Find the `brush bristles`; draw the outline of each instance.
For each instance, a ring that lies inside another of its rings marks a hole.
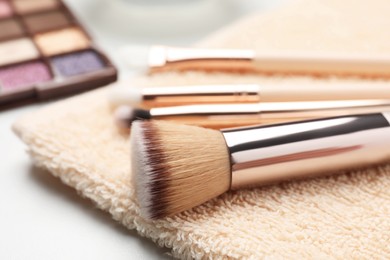
[[[133,124],[131,136],[132,154],[132,168],[136,186],[136,193],[141,209],[141,214],[147,218],[156,219],[175,214],[194,207],[227,191],[230,187],[231,176],[230,157],[223,136],[219,131],[190,126],[172,124],[159,121],[138,121]]]
[[[119,53],[123,59],[126,64],[130,67],[135,69],[139,69],[143,70],[148,68],[149,59],[150,47],[148,47],[140,45],[131,45],[120,48]]]

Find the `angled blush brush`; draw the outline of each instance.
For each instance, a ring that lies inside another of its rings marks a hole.
[[[265,86],[258,84],[234,84],[212,85],[175,86],[155,87],[144,87],[130,86],[124,82],[118,82],[113,84],[108,93],[109,102],[114,106],[125,105],[149,107],[158,107],[182,105],[195,104],[206,104],[245,103],[268,102],[303,101],[371,99],[390,99],[390,85],[373,83],[367,84],[325,84],[314,86],[298,85]]]
[[[136,194],[144,217],[154,219],[176,214],[205,202],[229,190],[266,185],[294,179],[299,179],[331,174],[346,170],[379,164],[390,160],[390,112],[361,114],[262,126],[254,126],[224,130],[220,131],[191,126],[173,124],[160,121],[138,121],[134,123],[131,136],[132,170],[135,182]]]
[[[390,55],[368,55],[333,53],[303,52],[285,51],[259,53],[253,50],[243,49],[214,49],[182,48],[163,46],[153,46],[150,48],[141,48],[134,46],[127,46],[122,49],[121,53],[125,60],[130,66],[140,68],[147,68],[150,73],[166,71],[184,71],[188,70],[221,71],[256,72],[271,74],[275,73],[292,74],[333,75],[350,75],[374,77],[386,77],[390,76]]]
[[[335,116],[362,113],[370,113],[390,110],[390,100],[340,100],[338,101],[282,102],[269,102],[261,103],[241,104],[237,103],[233,104],[213,104],[191,105],[167,107],[160,107],[148,109],[135,108],[128,106],[121,106],[116,109],[114,115],[116,123],[120,128],[125,129],[130,127],[133,121],[140,119],[154,119],[170,121],[174,121],[178,123],[200,126],[217,129],[255,124],[265,124],[296,120],[322,117],[329,116]]]

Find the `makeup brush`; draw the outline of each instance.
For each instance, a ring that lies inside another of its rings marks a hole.
[[[263,126],[253,126],[219,131],[192,126],[172,124],[161,121],[138,121],[133,124],[131,138],[132,170],[135,182],[136,193],[143,217],[157,219],[184,211],[216,197],[229,190],[266,185],[288,180],[320,176],[356,168],[370,166],[385,162],[390,159],[390,112],[359,115],[353,115]]]
[[[159,107],[189,104],[203,104],[244,103],[267,102],[296,101],[338,100],[369,99],[390,99],[390,84],[377,84],[373,83],[369,84],[327,84],[317,85],[316,87],[304,85],[298,86],[287,85],[277,86],[265,86],[257,84],[240,84],[206,85],[176,86],[150,87],[144,87],[130,86],[124,82],[113,83],[108,94],[109,101],[113,106],[124,105],[151,107]]]
[[[133,46],[128,46],[121,49],[121,55],[130,66],[138,68],[147,68],[150,73],[165,71],[178,71],[193,70],[216,71],[227,71],[250,72],[300,74],[325,75],[355,75],[373,77],[386,77],[390,76],[390,55],[364,55],[354,54],[332,53],[282,51],[274,52],[266,52],[262,53],[244,49],[214,49],[182,48],[163,46],[153,46],[149,48]]]
[[[390,100],[343,100],[341,101],[281,102],[272,102],[245,104],[216,104],[190,105],[144,109],[127,106],[121,106],[116,109],[114,113],[114,117],[117,125],[121,128],[129,128],[134,120],[141,119],[154,119],[170,121],[174,121],[178,123],[202,126],[217,129],[254,124],[265,124],[303,119],[352,114],[378,112],[386,110],[390,110]]]

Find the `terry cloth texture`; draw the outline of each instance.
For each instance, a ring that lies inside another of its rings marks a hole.
[[[130,169],[129,139],[127,135],[119,133],[112,122],[111,112],[105,97],[107,89],[102,89],[59,102],[21,119],[14,125],[14,130],[28,146],[30,154],[36,164],[47,169],[65,183],[77,189],[81,195],[91,199],[103,210],[108,211],[114,218],[130,229],[136,229],[140,235],[150,238],[158,245],[171,248],[174,256],[179,258],[306,259],[390,259],[390,165],[386,165],[344,173],[340,175],[303,181],[296,181],[255,189],[230,192],[182,214],[154,222],[143,219],[139,214],[139,208],[135,199]],[[268,13],[248,17],[219,32],[202,42],[199,46],[238,48],[252,48],[263,51],[272,50],[320,50],[353,53],[390,53],[390,0],[302,0]],[[317,83],[362,82],[370,79],[350,78],[346,79],[275,76],[211,74],[190,72],[186,73],[167,73],[135,79],[132,83],[142,85],[174,85],[212,83],[257,82],[263,84],[311,84],[314,88]]]

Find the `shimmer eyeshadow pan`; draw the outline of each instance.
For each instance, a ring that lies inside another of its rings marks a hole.
[[[73,94],[106,85],[116,80],[117,76],[117,71],[105,54],[98,48],[84,28],[66,5],[61,0],[0,0],[0,110],[36,100],[43,100]]]
[[[84,49],[90,47],[90,42],[86,35],[79,28],[71,28],[61,29],[61,30],[39,34],[34,37],[35,41],[38,46],[43,53],[48,56],[52,55],[61,54],[66,52]]]
[[[22,27],[18,21],[14,19],[8,19],[4,20],[0,20],[0,40],[4,39],[8,39],[12,38],[21,37],[23,36],[24,32]]]
[[[24,22],[29,31],[33,33],[36,33],[69,26],[71,23],[70,19],[67,16],[64,12],[58,11],[54,11],[50,12],[31,15],[24,18]]]
[[[7,67],[0,70],[0,85],[3,90],[16,89],[20,87],[24,87],[33,85],[33,84],[45,82],[51,79],[51,74],[49,68],[42,62],[36,61],[34,62],[30,62],[16,65]]]
[[[104,63],[97,53],[93,51],[86,51],[59,56],[52,58],[52,62],[57,72],[62,76],[72,76],[86,73],[100,70],[104,67]]]
[[[13,3],[17,13],[22,14],[20,15],[50,10],[56,9],[60,6],[60,1],[56,0],[14,0]]]
[[[28,38],[22,38],[13,40],[0,43],[0,65],[5,65],[13,63],[35,59],[39,57],[39,53],[33,42]]]

